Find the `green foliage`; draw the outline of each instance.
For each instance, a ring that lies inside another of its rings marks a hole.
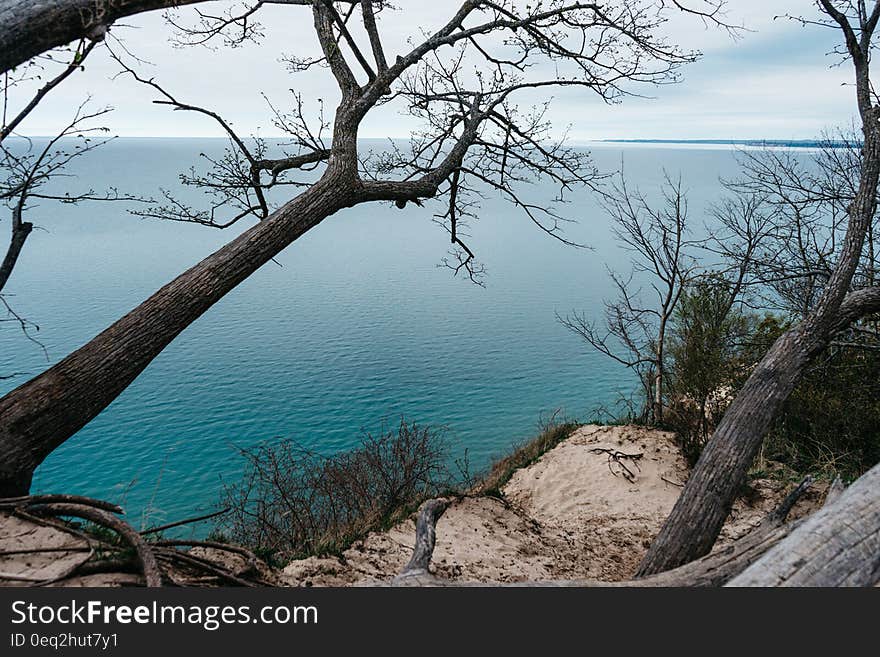
[[[746,358],[747,337],[754,323],[753,317],[737,310],[731,302],[733,291],[729,282],[717,274],[709,274],[686,285],[673,316],[666,347],[668,362],[666,403],[667,409],[666,424],[679,435],[686,458],[694,463],[712,430],[726,408],[739,380],[749,364]]]
[[[779,463],[799,473],[809,472],[856,477],[880,460],[880,340],[874,332],[856,329],[823,352],[810,367],[787,401],[767,436],[758,468],[768,461]],[[667,403],[667,425],[679,435],[686,458],[694,463],[717,423],[755,365],[779,336],[791,326],[789,320],[768,314],[762,317],[731,308],[728,313],[729,286],[718,277],[710,276],[687,286],[674,316],[668,343],[669,367]]]
[[[855,345],[833,345],[816,359],[785,404],[766,441],[763,454],[764,458],[784,463],[798,471],[813,471],[830,475],[839,474],[846,478],[855,478],[880,461],[880,339],[871,337],[862,339]]]

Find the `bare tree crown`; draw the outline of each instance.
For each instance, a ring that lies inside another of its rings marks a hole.
[[[163,189],[164,202],[144,211],[143,215],[226,228],[245,218],[267,219],[273,210],[271,190],[284,186],[303,187],[314,182],[313,169],[330,170],[352,189],[352,202],[393,201],[400,208],[432,198],[441,203],[435,219],[447,229],[453,249],[446,264],[478,281],[482,270],[464,239],[463,227],[486,194],[503,196],[546,233],[568,243],[560,228],[569,218],[562,211],[566,196],[577,186],[591,187],[599,175],[585,151],[567,145],[564,131],[554,130],[548,118],[549,95],[566,88],[584,88],[610,104],[638,91],[640,85],[676,82],[680,66],[695,59],[698,54],[667,43],[659,32],[671,12],[690,12],[722,25],[721,3],[703,1],[697,9],[663,1],[590,3],[555,0],[536,2],[469,0],[460,4],[446,23],[414,31],[402,52],[391,52],[382,30],[385,13],[398,10],[382,1],[250,2],[213,13],[197,7],[167,13],[179,46],[234,46],[263,37],[259,11],[272,4],[296,5],[294,12],[310,9],[319,51],[285,54],[284,59],[292,75],[324,67],[337,83],[339,102],[333,112],[308,112],[315,104],[296,86],[288,107],[269,101],[272,120],[290,142],[281,154],[268,155],[277,148],[262,139],[240,135],[218,113],[180,99],[153,79],[145,78],[117,47],[113,53],[125,72],[158,92],[157,102],[179,110],[196,112],[217,123],[229,137],[230,145],[223,157],[210,160],[207,175],[192,170],[181,175],[181,183],[201,188],[209,196],[207,208],[191,208]],[[363,152],[358,145],[359,128],[367,115],[379,112],[404,114],[419,124],[406,142],[390,142],[387,148]],[[551,199],[536,201],[524,193],[524,184],[540,180],[552,182],[558,191]]]

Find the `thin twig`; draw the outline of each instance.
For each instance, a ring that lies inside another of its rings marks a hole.
[[[142,531],[139,533],[143,536],[151,534],[158,533],[165,530],[210,519],[224,514],[229,512],[230,508],[228,507],[222,510],[201,516],[186,519],[159,526],[156,526]]]

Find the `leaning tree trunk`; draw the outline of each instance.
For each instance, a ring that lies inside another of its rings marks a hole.
[[[176,336],[237,285],[304,233],[338,210],[351,204],[356,192],[350,180],[341,180],[329,170],[320,181],[277,211],[268,219],[250,229],[155,293],[147,300],[82,347],[43,373],[9,393],[0,400],[0,498],[28,493],[33,472],[46,456],[108,406]]]
[[[680,497],[640,565],[637,576],[643,577],[679,566],[708,553],[718,536],[740,488],[770,426],[813,358],[826,348],[834,334],[840,330],[841,311],[861,254],[867,228],[875,215],[878,178],[880,174],[880,139],[875,111],[869,109],[863,113],[865,139],[862,151],[862,169],[858,192],[849,210],[849,226],[839,261],[822,297],[808,317],[779,338],[760,362],[732,403],[704,449]]]
[[[81,38],[102,38],[106,28],[118,19],[139,13],[205,1],[201,0],[40,0],[0,0],[0,73],[4,73],[46,51]]]

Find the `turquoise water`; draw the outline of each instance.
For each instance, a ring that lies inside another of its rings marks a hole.
[[[598,316],[603,296],[610,294],[605,265],[625,269],[628,255],[615,247],[606,219],[586,192],[575,196],[566,212],[580,221],[566,228],[568,238],[590,244],[593,250],[576,250],[553,241],[500,199],[488,198],[469,240],[490,272],[483,290],[436,266],[447,252],[447,235],[431,221],[432,208],[399,210],[380,205],[352,208],[327,220],[253,276],[185,331],[109,408],[52,455],[36,472],[34,490],[85,494],[122,502],[132,518],[150,522],[190,515],[213,505],[224,482],[235,481],[243,465],[235,449],[286,436],[327,454],[355,445],[362,429],[373,430],[404,415],[417,422],[448,426],[450,443],[458,455],[466,448],[476,468],[533,434],[540,417],[562,407],[567,415],[588,418],[633,385],[629,374],[591,351],[555,321],[554,313],[581,309]],[[83,343],[179,273],[230,239],[233,232],[132,218],[119,204],[35,208],[30,219],[46,230],[34,232],[7,290],[18,311],[41,325],[40,336],[52,363]],[[223,143],[210,140],[120,140],[81,161],[69,187],[116,185],[123,191],[153,195],[160,186],[175,187],[177,173]],[[719,176],[730,177],[737,168],[731,148],[617,145],[597,145],[592,153],[603,170],[618,168],[623,156],[629,177],[647,190],[658,185],[664,167],[673,174],[681,173],[690,192],[692,221],[699,225],[706,205],[717,199]],[[7,322],[0,324],[0,373],[19,371],[36,374],[48,365],[46,357]],[[0,381],[0,393],[24,381]],[[537,188],[535,198],[552,196],[555,190]]]

